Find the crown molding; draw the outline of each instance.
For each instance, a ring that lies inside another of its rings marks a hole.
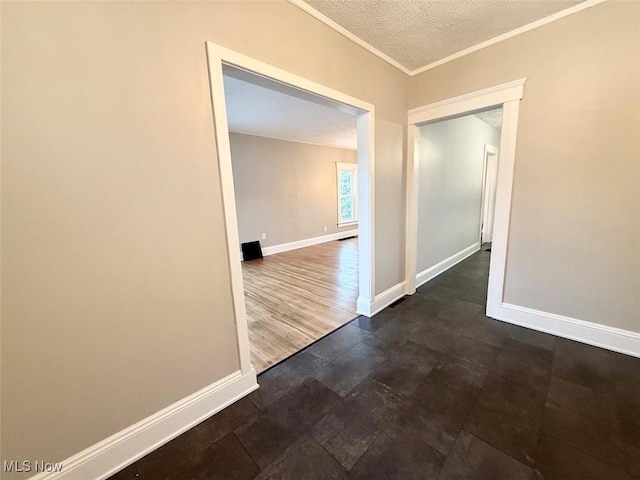
[[[267,139],[307,145],[329,148],[352,151],[357,151],[357,146],[342,146],[333,144],[316,142],[307,141],[296,139],[286,138],[282,136],[278,136],[254,133],[243,131],[239,129],[235,129],[229,128],[229,133],[239,134],[241,135],[250,136]]]
[[[398,62],[369,44],[360,38],[332,20],[320,12],[316,10],[302,0],[287,0],[292,4],[309,14],[334,30],[360,46],[401,71],[410,76],[412,75],[411,71]]]
[[[401,71],[411,77],[432,69],[462,57],[535,29],[582,11],[605,2],[606,0],[587,0],[581,3],[518,28],[467,48],[436,61],[414,70],[409,69],[369,44],[312,7],[302,0],[287,0],[292,4],[309,14],[334,30]]]
[[[470,47],[414,70],[410,72],[409,76],[414,76],[447,63],[485,48],[496,44],[527,32],[551,23],[566,17],[597,5],[605,2],[607,0],[587,0],[579,4],[533,22]]]

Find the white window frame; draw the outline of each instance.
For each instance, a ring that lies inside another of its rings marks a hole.
[[[357,163],[336,162],[336,187],[337,209],[337,227],[343,227],[357,225],[358,221],[358,172]],[[340,200],[343,196],[339,193],[340,173],[343,171],[348,171],[352,173],[352,180],[353,184],[352,195],[347,195],[354,198],[354,219],[346,221],[341,221],[340,212]]]

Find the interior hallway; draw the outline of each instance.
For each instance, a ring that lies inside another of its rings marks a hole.
[[[370,319],[358,318],[258,377],[261,388],[126,469],[112,479],[323,479],[479,479],[638,478],[640,474],[640,359],[619,354],[487,318],[483,313],[490,253],[479,252],[420,288],[418,293]]]
[[[355,309],[358,293],[358,245],[357,238],[329,242],[268,256],[263,259],[242,262],[243,277],[252,363],[258,373],[298,351],[351,320],[357,315]]]

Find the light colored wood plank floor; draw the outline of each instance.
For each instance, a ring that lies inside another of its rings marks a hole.
[[[257,371],[261,372],[358,316],[355,310],[358,292],[358,244],[356,238],[342,241],[335,241],[269,256],[262,259],[242,263],[243,276],[252,362]]]

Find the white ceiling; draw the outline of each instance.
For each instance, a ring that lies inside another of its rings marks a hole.
[[[474,115],[494,128],[500,130],[502,126],[503,111],[502,108],[496,109],[477,113]]]
[[[482,47],[484,43],[494,43],[508,37],[593,5],[603,0],[498,0],[290,0],[290,1],[409,74],[415,74],[458,54],[469,53]]]
[[[292,141],[356,150],[357,146],[357,110],[348,106],[245,71],[236,68],[224,66],[224,82],[229,131]]]

